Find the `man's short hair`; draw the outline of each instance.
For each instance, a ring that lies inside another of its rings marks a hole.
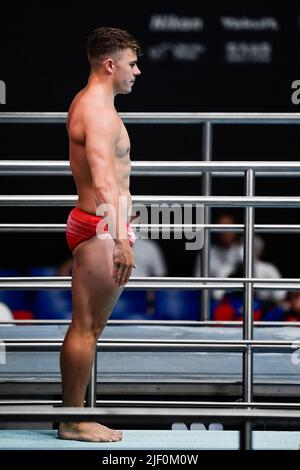
[[[87,52],[89,61],[92,68],[97,68],[105,57],[115,52],[124,50],[129,48],[136,52],[137,56],[141,55],[141,48],[137,40],[128,32],[118,28],[106,27],[102,27],[93,30],[87,37]]]

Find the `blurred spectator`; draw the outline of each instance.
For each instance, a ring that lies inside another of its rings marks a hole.
[[[243,320],[244,304],[243,294],[242,291],[227,292],[222,299],[216,305],[213,311],[212,319],[220,321],[238,321]],[[262,320],[263,310],[262,302],[258,299],[254,297],[254,320],[257,321]]]
[[[210,276],[215,277],[227,277],[235,268],[241,260],[240,245],[236,232],[224,231],[216,234],[216,244],[211,244],[210,257]],[[236,224],[237,222],[232,214],[223,214],[217,219],[217,223],[221,225],[224,224]],[[196,260],[196,264],[194,272],[194,276],[200,276],[201,271],[200,264],[200,253],[199,253]]]
[[[300,321],[300,292],[296,291],[290,291],[287,295],[286,299],[281,302],[277,305],[267,311],[262,320],[269,321],[293,321],[297,322]]]
[[[254,259],[253,268],[254,276],[252,276],[256,278],[273,279],[278,279],[282,277],[277,267],[273,264],[269,262],[263,261],[260,259],[262,256],[264,251],[265,243],[262,237],[256,235],[254,238]],[[255,294],[257,298],[264,302],[276,302],[280,301],[284,299],[286,295],[286,291],[282,290],[260,289],[256,289]],[[239,278],[244,276],[244,270],[242,262],[237,265],[236,269],[231,272],[228,277]],[[240,258],[243,259],[243,246],[241,241],[240,248]]]
[[[241,246],[238,240],[238,236],[237,232],[225,231],[216,233],[216,244],[211,244],[210,255],[210,276],[215,277],[222,277],[220,278],[228,277],[237,267],[242,260]],[[237,222],[234,216],[230,214],[221,214],[216,221],[219,224],[236,224]],[[196,258],[194,276],[201,276],[200,257],[200,252]],[[221,299],[224,294],[224,290],[215,290],[212,294],[213,299]]]
[[[257,278],[274,279],[278,279],[282,277],[280,272],[276,266],[272,263],[260,260],[264,251],[265,243],[261,236],[254,236],[254,277]],[[286,291],[282,290],[258,289],[256,292],[256,297],[264,302],[276,302],[280,301],[284,299],[286,295]]]
[[[283,315],[282,307],[276,304],[285,298],[286,292],[282,290],[276,290],[256,289],[254,292],[254,320],[280,320]],[[213,315],[213,320],[241,320],[243,317],[244,306],[243,291],[232,292],[226,291],[220,291],[222,294],[222,299],[215,308]],[[279,270],[271,263],[260,260],[264,249],[264,240],[260,237],[255,235],[254,240],[254,278],[276,279],[281,277]],[[244,276],[244,271],[243,264],[239,263],[237,268],[228,276],[234,278],[240,278]],[[242,243],[240,246],[241,258],[243,254],[243,246]]]
[[[159,277],[162,276],[166,276],[167,272],[167,268],[164,256],[162,251],[158,243],[153,240],[149,239],[137,239],[135,243],[133,248],[135,260],[136,267],[133,271],[132,276],[138,277],[151,276],[155,276]]]
[[[291,291],[290,293],[289,291],[286,301],[282,305],[284,312],[283,322],[284,321],[300,321],[300,292],[296,291]]]

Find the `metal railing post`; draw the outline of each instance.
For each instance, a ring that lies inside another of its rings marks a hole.
[[[245,420],[242,424],[240,429],[239,436],[239,446],[240,450],[252,450],[252,424],[249,420]]]
[[[253,278],[253,259],[254,255],[253,251],[254,245],[254,207],[249,206],[245,208],[245,220],[244,243],[244,276]],[[253,340],[253,298],[254,291],[252,282],[245,282],[244,287],[244,307],[243,340]],[[252,401],[253,397],[253,353],[251,345],[248,345],[243,354],[243,400],[246,402]],[[249,421],[244,422],[240,436],[240,445],[243,450],[250,450],[252,447],[252,427]],[[250,197],[254,197],[255,187],[255,175],[254,170],[250,169],[245,172],[246,195]]]
[[[92,367],[90,380],[87,388],[86,395],[86,406],[92,408],[96,407],[97,393],[97,345],[96,347],[93,365]]]
[[[208,277],[210,273],[210,229],[204,228],[204,240],[201,259],[201,277]],[[202,146],[203,160],[206,161],[210,161],[212,157],[212,123],[208,121],[203,124]],[[210,316],[210,297],[211,299],[210,291],[204,288],[202,289],[201,306],[200,320],[208,320]],[[202,194],[206,196],[211,196],[211,172],[205,172],[202,177]],[[210,207],[206,205],[204,208],[204,224],[210,224]]]

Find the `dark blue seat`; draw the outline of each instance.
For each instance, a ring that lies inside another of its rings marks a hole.
[[[155,291],[154,308],[154,320],[199,320],[200,316],[200,291],[176,290],[161,290],[159,291]]]
[[[65,290],[58,289],[54,290],[36,290],[34,294],[33,302],[32,300],[34,317],[38,319],[70,319],[72,312],[72,299],[70,290]],[[42,267],[33,267],[29,268],[29,276],[57,276],[57,267],[53,266],[44,266]]]
[[[0,290],[0,302],[4,303],[13,311],[30,310],[30,291],[16,290]],[[18,277],[24,275],[19,268],[2,268],[0,271],[0,277]]]
[[[147,291],[128,291],[124,290],[119,299],[109,319],[147,319]]]

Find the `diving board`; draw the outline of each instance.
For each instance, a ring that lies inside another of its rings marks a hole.
[[[51,430],[0,430],[0,451],[5,450],[56,450],[159,450],[239,450],[239,431],[213,431],[149,430],[124,430],[122,442],[96,443],[66,440],[57,439],[57,431]],[[300,442],[300,432],[291,431],[253,431],[253,450],[299,450]]]

